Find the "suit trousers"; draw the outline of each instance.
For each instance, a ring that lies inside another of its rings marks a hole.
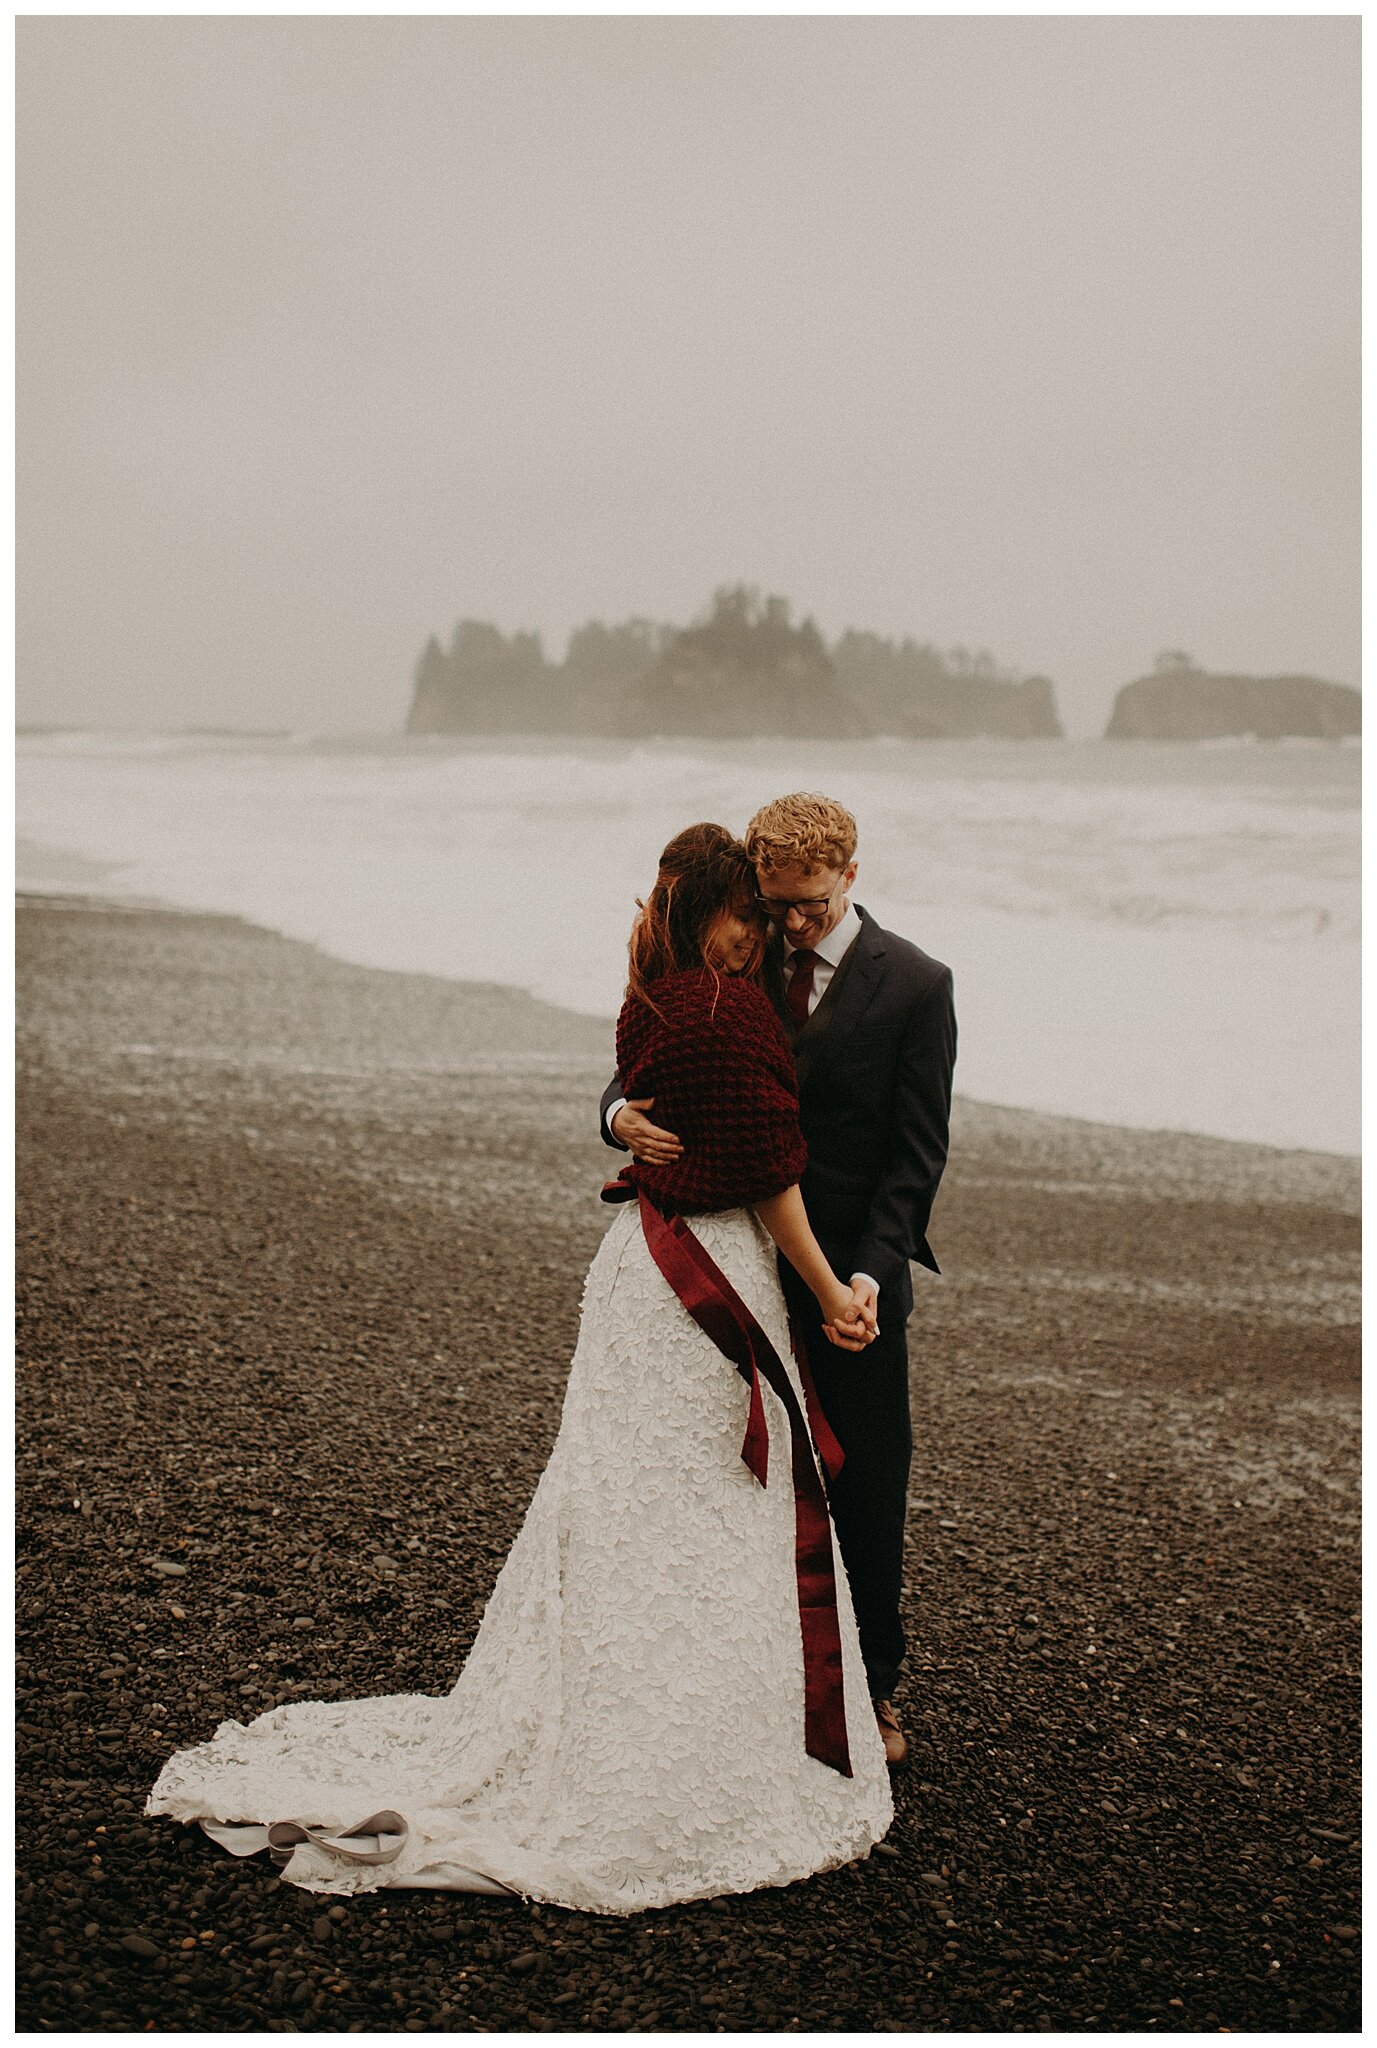
[[[882,1293],[877,1311],[881,1335],[861,1353],[844,1352],[825,1338],[818,1302],[781,1257],[781,1278],[794,1326],[802,1338],[822,1409],[841,1447],[845,1464],[828,1491],[837,1538],[851,1589],[871,1697],[889,1698],[895,1687],[906,1651],[900,1615],[907,1491],[912,1448],[906,1316],[896,1299]]]

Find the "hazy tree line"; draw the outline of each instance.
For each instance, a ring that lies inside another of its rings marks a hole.
[[[412,732],[765,735],[791,733],[954,737],[988,732],[1022,737],[1061,736],[1051,684],[1045,677],[1019,678],[988,654],[847,630],[830,649],[811,617],[794,623],[787,600],[741,585],[719,588],[706,611],[685,629],[636,617],[612,626],[593,620],[572,633],[562,663],[547,660],[538,632],[503,633],[493,624],[465,618],[457,623],[446,648],[432,635],[418,660],[408,729]]]

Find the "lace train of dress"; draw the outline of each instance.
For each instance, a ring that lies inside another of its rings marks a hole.
[[[282,1874],[310,1891],[347,1893],[398,1885],[472,1887],[471,1872],[530,1898],[588,1911],[622,1913],[790,1881],[863,1857],[888,1828],[893,1810],[883,1747],[870,1705],[846,1576],[833,1538],[852,1776],[847,1778],[805,1753],[803,1656],[794,1560],[795,1524],[788,1421],[781,1401],[761,1386],[770,1435],[768,1486],[761,1487],[740,1459],[749,1395],[744,1381],[689,1316],[652,1262],[634,1206],[614,1219],[590,1269],[558,1437],[454,1688],[447,1696],[405,1695],[283,1706],[171,1757],[152,1790],[146,1811],[211,1822],[298,1822],[340,1833],[385,1809],[404,1818],[407,1837],[393,1862],[356,1865],[310,1839],[297,1842]],[[752,1310],[797,1382],[772,1244],[751,1209],[693,1217],[693,1231]]]

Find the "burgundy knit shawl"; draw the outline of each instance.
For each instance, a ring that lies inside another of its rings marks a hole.
[[[654,1097],[651,1120],[679,1135],[685,1149],[680,1159],[666,1167],[633,1160],[618,1178],[646,1190],[665,1211],[692,1214],[747,1206],[782,1192],[800,1179],[807,1157],[799,1121],[796,1066],[783,1027],[764,991],[753,982],[703,969],[666,974],[649,987],[660,1016],[643,1002],[627,998],[617,1025],[618,1074],[627,1099]]]

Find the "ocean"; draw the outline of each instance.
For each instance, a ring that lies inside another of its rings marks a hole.
[[[612,1020],[621,1001],[627,929],[665,840],[685,823],[712,817],[739,831],[758,804],[789,789],[824,789],[854,810],[861,830],[856,901],[954,969],[960,1036],[957,1090],[976,1099],[1099,1121],[1342,1153],[1359,1151],[1359,747],[1316,743],[1171,745],[1095,742],[594,741],[125,733],[63,730],[20,734],[17,771],[18,887],[141,899],[240,915],[359,964],[517,986],[550,1002]]]

